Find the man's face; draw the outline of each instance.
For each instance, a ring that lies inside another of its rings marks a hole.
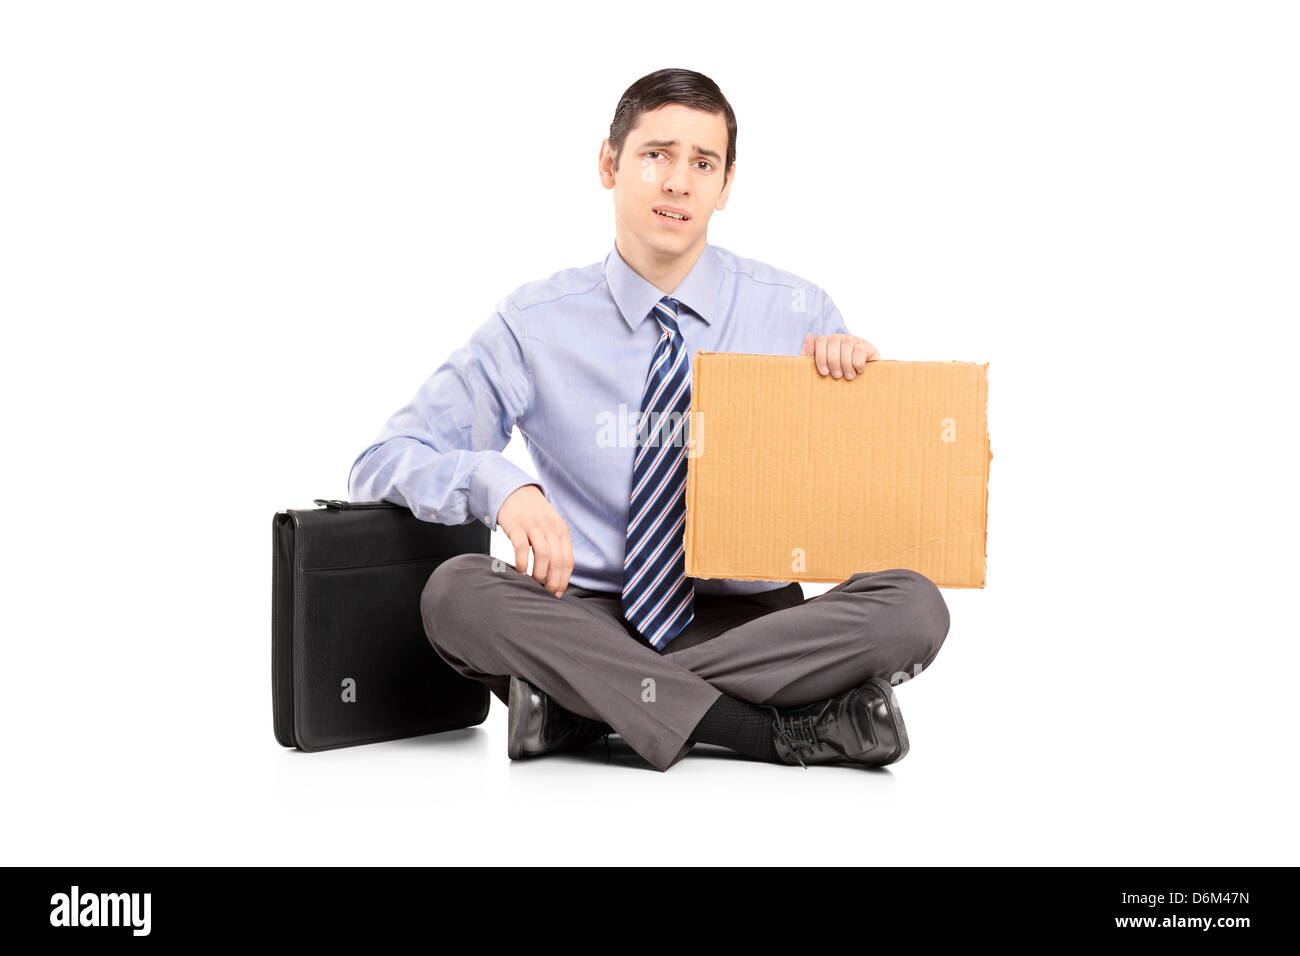
[[[713,211],[725,208],[735,168],[724,186],[724,168],[728,139],[723,113],[711,113],[672,103],[640,115],[637,126],[628,133],[615,170],[608,138],[602,144],[599,166],[603,185],[613,190],[617,235],[640,247],[641,251],[662,259],[674,259],[702,246],[707,240],[707,226]],[[685,219],[673,218],[655,210],[675,211]]]

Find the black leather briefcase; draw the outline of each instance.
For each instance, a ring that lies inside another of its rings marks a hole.
[[[305,751],[317,751],[438,732],[480,724],[488,714],[491,696],[486,686],[457,673],[438,655],[424,632],[418,601],[431,572],[446,558],[465,552],[489,553],[490,530],[478,521],[452,527],[418,519],[407,507],[385,501],[355,502],[315,499],[318,509],[287,510],[274,515],[272,662],[274,732],[278,743]]]

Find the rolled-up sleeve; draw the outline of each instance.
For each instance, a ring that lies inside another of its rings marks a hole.
[[[521,486],[534,483],[550,498],[543,484],[500,454],[509,443],[514,427],[533,401],[533,382],[527,360],[519,315],[507,299],[423,384],[411,400],[392,415],[371,444],[354,459],[349,473],[348,490],[353,501],[386,500],[407,506],[417,518],[448,525],[461,525],[477,519],[496,531],[497,514],[504,499]]]

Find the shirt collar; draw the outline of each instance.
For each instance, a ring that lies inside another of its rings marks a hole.
[[[630,329],[635,331],[648,316],[655,305],[665,294],[633,270],[622,257],[615,244],[607,255],[604,265],[604,274],[614,300]],[[714,247],[706,243],[701,255],[685,277],[670,296],[687,307],[709,325],[715,313],[721,270]]]

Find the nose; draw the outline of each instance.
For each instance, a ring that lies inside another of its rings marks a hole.
[[[684,157],[671,166],[664,180],[664,189],[678,195],[686,195],[688,191],[688,175]]]

